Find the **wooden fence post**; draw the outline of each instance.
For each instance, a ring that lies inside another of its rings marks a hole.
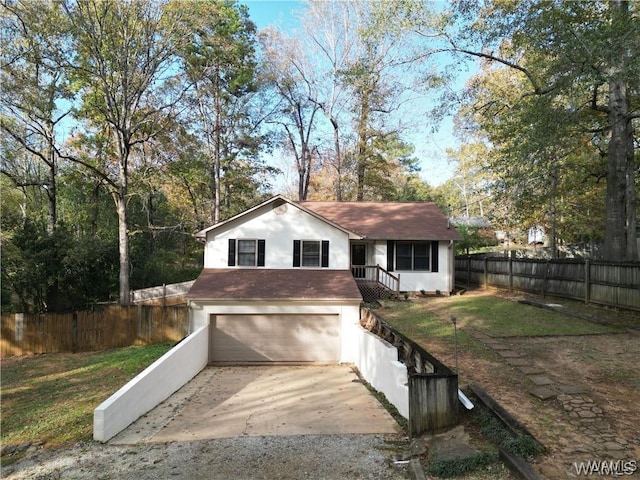
[[[138,305],[137,306],[137,330],[136,335],[138,340],[142,340],[142,305],[140,304]]]
[[[470,287],[470,283],[471,281],[470,277],[471,269],[471,258],[468,254],[467,257],[467,287]]]
[[[512,258],[513,257],[509,256],[508,261],[508,273],[509,279],[508,277],[509,288],[509,292],[512,292],[513,288],[513,263]]]
[[[22,343],[24,338],[24,313],[16,313],[14,319],[15,319],[14,334],[15,341],[22,347]]]
[[[590,300],[590,262],[587,258],[587,260],[585,260],[585,281],[584,279],[585,285],[585,303],[588,304]]]
[[[78,351],[78,316],[77,312],[74,311],[72,315],[72,352],[75,353]]]
[[[484,274],[483,279],[484,289],[486,290],[488,287],[488,257],[485,256],[484,259]]]
[[[542,290],[542,295],[544,299],[546,295],[546,291],[548,276],[550,265],[550,261],[547,261],[545,266],[545,270],[543,279]]]

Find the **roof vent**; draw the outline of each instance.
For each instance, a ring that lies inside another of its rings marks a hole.
[[[277,199],[279,200],[274,201],[272,208],[275,214],[279,215],[284,214],[287,210],[287,202],[282,199]]]

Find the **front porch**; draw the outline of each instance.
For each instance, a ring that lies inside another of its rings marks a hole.
[[[398,298],[400,294],[400,275],[394,275],[378,265],[352,265],[351,270],[365,302],[372,303],[378,300],[386,298]]]

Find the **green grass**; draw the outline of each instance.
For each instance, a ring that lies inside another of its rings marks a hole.
[[[379,313],[405,334],[416,341],[436,337],[447,338],[452,337],[453,328],[450,318],[454,316],[458,319],[458,324],[463,328],[471,328],[490,336],[501,337],[583,335],[590,334],[621,333],[620,327],[604,325],[565,315],[561,313],[491,296],[461,296],[453,298],[446,306],[438,306],[435,314],[433,299],[424,299],[408,302],[387,303]],[[458,343],[471,345],[469,338],[459,328],[458,333]]]
[[[90,440],[92,436],[93,420],[93,410],[128,381],[171,348],[172,344],[166,344],[132,347],[81,354],[53,354],[3,359],[1,367],[2,395],[1,400],[2,416],[0,423],[3,445],[19,444],[29,442],[41,442],[51,445]]]
[[[491,336],[518,336],[575,335],[617,333],[621,332],[620,327],[597,324],[590,321],[568,316],[561,313],[491,296],[471,296],[469,297],[460,297],[449,307],[449,313],[463,319],[467,325]]]
[[[486,469],[490,465],[499,462],[498,455],[494,453],[481,452],[471,457],[448,460],[440,460],[436,459],[431,461],[428,468],[429,474],[441,478],[452,478],[461,476],[470,473],[474,473],[482,469]]]
[[[516,433],[509,428],[486,408],[481,405],[477,399],[474,402],[476,406],[470,418],[472,423],[476,425],[484,436],[494,444],[513,454],[526,458],[538,455],[544,453],[542,447],[531,437],[523,432]]]
[[[377,311],[382,318],[399,331],[418,344],[427,344],[435,340],[444,345],[452,348],[454,344],[454,328],[452,323],[447,319],[442,318],[437,314],[431,311],[427,307],[428,300],[415,302],[394,302],[385,304],[385,307]],[[482,355],[486,353],[486,349],[468,333],[458,328],[457,333],[457,340],[459,348]]]

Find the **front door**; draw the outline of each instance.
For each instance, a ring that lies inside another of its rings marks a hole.
[[[366,244],[355,244],[355,243],[351,245],[351,257],[352,273],[355,278],[366,278],[366,270],[364,267],[367,262],[367,253]],[[362,266],[362,269],[357,267]]]

